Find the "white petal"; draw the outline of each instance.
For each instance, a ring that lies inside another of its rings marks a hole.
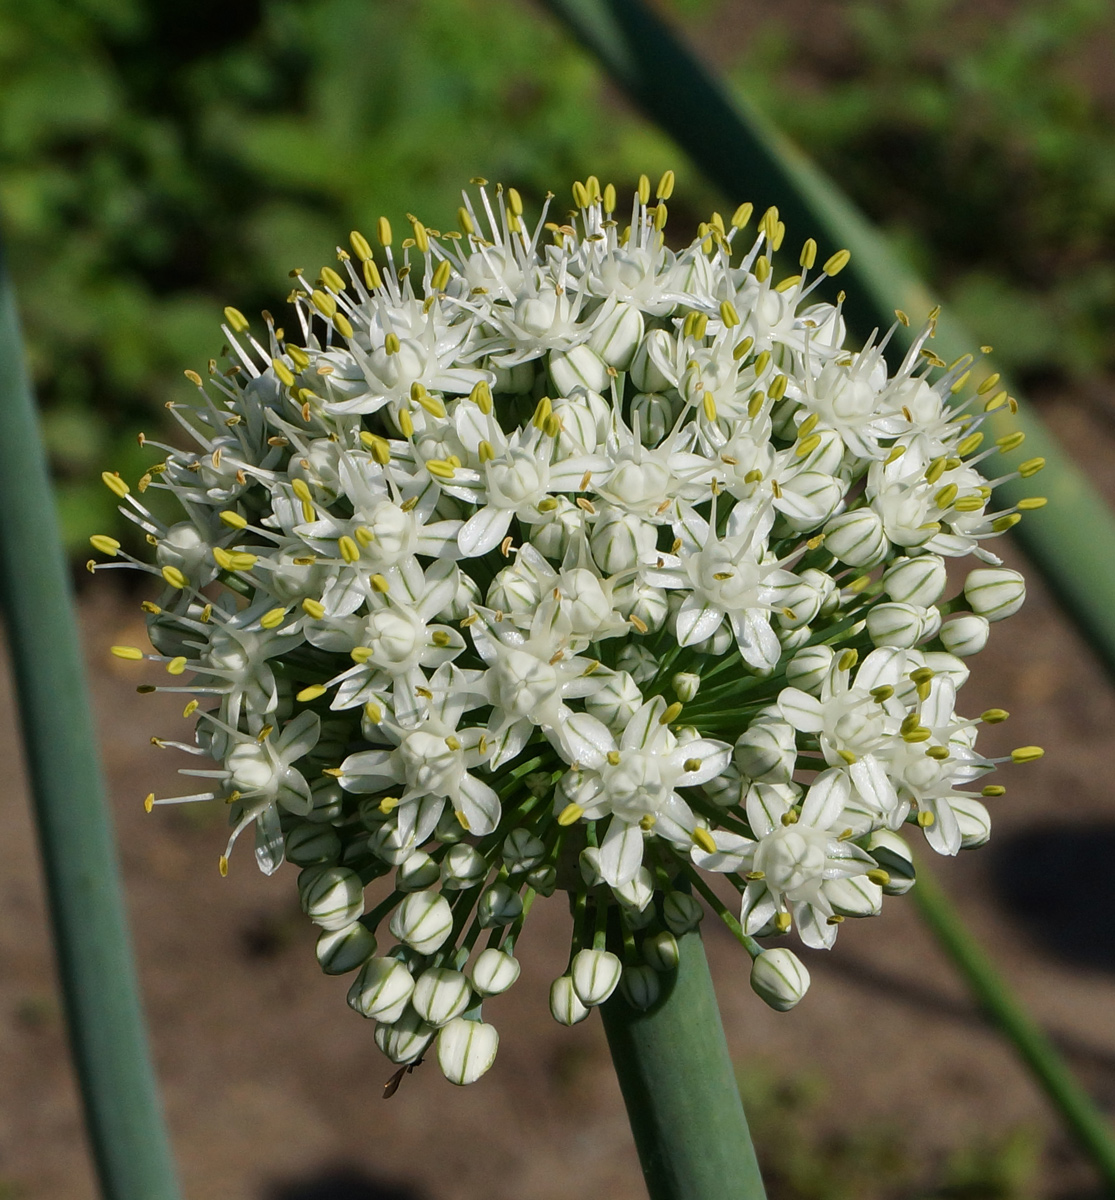
[[[599,867],[604,880],[614,887],[621,887],[635,878],[643,859],[643,833],[639,826],[613,818],[600,849],[599,858]]]
[[[819,733],[823,728],[822,706],[818,699],[797,688],[789,687],[781,691],[776,702],[779,710],[785,720],[800,732]]]
[[[490,504],[482,508],[464,523],[458,535],[458,546],[462,554],[467,557],[475,557],[485,554],[496,548],[507,534],[513,514],[511,509],[498,508]]]

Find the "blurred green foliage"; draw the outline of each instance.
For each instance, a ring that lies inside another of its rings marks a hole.
[[[380,212],[399,222],[412,210],[436,228],[450,223],[459,187],[475,174],[514,182],[530,201],[591,171],[622,186],[678,163],[678,151],[612,98],[592,64],[530,0],[85,0],[0,0],[0,201],[71,547],[98,529],[114,528],[113,497],[96,482],[102,465],[136,478],[143,468],[134,433],[157,433],[163,402],[190,394],[179,373],[218,351],[221,307],[280,310],[291,266],[317,271],[352,227],[370,229]],[[743,45],[728,73],[735,84],[811,152],[900,244],[919,270],[1006,364],[1024,375],[1099,373],[1115,366],[1115,311],[1115,138],[1102,47],[1112,48],[1115,12],[1104,0],[850,0],[825,6],[824,20],[789,19],[768,7],[759,28],[747,30],[733,0],[660,0],[700,46]],[[715,199],[689,172],[678,195],[694,217]]]
[[[1115,78],[1109,70],[1115,43],[1115,8],[1104,0],[1013,0],[1009,4],[961,0],[859,0],[829,7],[824,44],[803,25],[793,29],[773,18],[758,30],[732,76],[737,86],[809,152],[895,241],[977,337],[994,344],[997,360],[1022,377],[1057,375],[1078,378],[1115,367],[1115,258]]]

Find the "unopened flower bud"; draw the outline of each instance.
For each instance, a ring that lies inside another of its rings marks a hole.
[[[983,845],[989,840],[991,831],[991,819],[989,811],[983,803],[973,798],[956,796],[949,800],[961,833],[961,845],[963,849],[975,848]]]
[[[405,964],[392,957],[371,958],[364,966],[350,988],[347,997],[348,1005],[363,1016],[389,1025],[399,1019],[406,1009],[416,984]]]
[[[440,1029],[437,1040],[437,1056],[438,1064],[447,1080],[458,1085],[466,1085],[474,1082],[487,1072],[493,1064],[498,1050],[498,1033],[493,1025],[458,1017]]]
[[[452,913],[448,901],[437,892],[421,891],[406,896],[392,915],[389,927],[392,934],[401,941],[423,954],[430,954],[440,948],[452,931],[453,926]]]
[[[950,618],[943,623],[939,632],[940,641],[949,652],[960,657],[970,657],[982,651],[986,646],[989,635],[989,622],[987,618],[973,613],[964,613]]]
[[[872,833],[865,847],[881,869],[887,873],[889,881],[881,886],[886,895],[903,895],[912,888],[916,878],[910,849],[906,842],[898,833],[882,828]]]
[[[558,393],[568,396],[579,390],[603,392],[608,388],[609,379],[606,363],[587,345],[581,344],[565,352],[554,352],[550,354],[548,363],[551,378]]]
[[[483,892],[477,906],[477,917],[482,928],[505,926],[518,918],[523,913],[523,901],[519,893],[503,882],[498,882]]]
[[[642,341],[635,354],[630,369],[630,377],[635,387],[641,392],[662,393],[674,386],[677,379],[673,378],[672,361],[674,350],[673,340],[668,330],[655,329],[650,331]],[[671,375],[664,373],[662,367],[669,367]]]
[[[416,980],[411,1002],[415,1010],[424,1021],[436,1028],[443,1026],[466,1011],[471,1000],[471,990],[468,979],[463,973],[445,968],[430,968],[422,973]]]
[[[677,415],[675,408],[669,397],[661,393],[638,393],[631,400],[631,423],[638,417],[639,425],[640,439],[644,445],[657,446],[672,427]]]
[[[341,842],[335,831],[328,825],[307,823],[298,825],[290,830],[285,839],[285,853],[288,860],[298,866],[307,866],[337,862],[341,852]]]
[[[376,953],[376,938],[359,920],[337,930],[323,930],[316,942],[316,955],[323,972],[328,975],[341,975],[358,968]]]
[[[824,527],[825,549],[843,562],[855,567],[871,567],[880,562],[887,551],[888,541],[881,518],[869,507],[834,516]]]
[[[834,656],[833,650],[828,645],[817,645],[800,649],[786,666],[787,683],[811,694],[817,694],[829,673]]]
[[[375,856],[397,867],[408,858],[415,848],[413,833],[404,837],[400,830],[396,819],[392,817],[377,828],[368,839],[368,845]]]
[[[882,887],[869,879],[866,875],[828,881],[825,886],[825,894],[836,914],[845,917],[856,918],[878,915],[881,910],[882,900]]]
[[[593,1007],[606,1001],[617,986],[622,970],[622,963],[617,956],[608,951],[589,949],[583,949],[574,956],[571,968],[572,983],[577,996],[586,1007]]]
[[[413,1008],[408,1007],[399,1019],[391,1025],[381,1023],[377,1026],[374,1036],[377,1046],[391,1061],[399,1065],[410,1064],[422,1057],[433,1038],[435,1031],[423,1021]]]
[[[662,904],[663,919],[671,931],[678,936],[696,927],[704,917],[704,911],[699,902],[690,894],[678,891],[672,891],[666,894]]]
[[[358,919],[364,912],[363,886],[359,876],[353,871],[343,867],[336,866],[310,869],[318,872],[307,888],[302,892],[301,901],[303,910],[314,923],[327,930],[338,930]]]
[[[884,602],[875,605],[869,610],[866,619],[868,633],[875,645],[900,648],[911,648],[923,637],[924,623],[919,609],[910,603]]]
[[[643,684],[657,675],[658,663],[656,659],[645,646],[627,641],[621,647],[617,656],[617,670],[627,672],[634,680],[636,684]]]
[[[421,891],[431,886],[439,880],[440,871],[438,865],[426,852],[415,850],[396,868],[395,883],[397,888],[404,891]]]
[[[882,578],[883,589],[891,600],[924,608],[934,604],[944,592],[947,580],[945,562],[939,555],[925,554],[909,558],[900,558],[885,571]]]
[[[1026,596],[1025,580],[1018,572],[1005,568],[980,568],[969,572],[964,585],[964,594],[973,612],[992,621],[1002,620],[1014,614],[1022,605]]]
[[[665,929],[644,939],[642,946],[642,952],[645,962],[657,972],[667,973],[676,970],[680,957],[680,950],[675,935]]]
[[[502,849],[503,862],[510,874],[530,871],[540,863],[546,852],[545,843],[525,828],[520,827],[512,831],[504,841]],[[546,782],[548,791],[548,777]]]
[[[557,870],[552,864],[545,864],[533,869],[526,875],[527,883],[535,892],[544,897],[551,896],[556,889],[557,879]]]
[[[672,685],[677,699],[683,703],[687,703],[693,700],[698,693],[701,680],[698,674],[687,672],[679,672],[673,676]]]
[[[630,719],[643,703],[644,698],[632,675],[625,670],[620,670],[603,680],[598,690],[585,697],[585,710],[614,731],[621,732]]]
[[[580,873],[586,887],[592,888],[597,886],[603,882],[603,876],[600,867],[600,850],[595,847],[586,847],[579,855],[578,862]]]
[[[629,910],[628,919],[634,913],[643,913],[652,903],[654,888],[653,876],[648,868],[640,867],[633,878],[627,883],[618,887],[612,887],[612,891],[617,900]]]
[[[583,1021],[589,1014],[589,1008],[584,1005],[577,995],[570,975],[563,975],[554,981],[550,988],[549,1003],[551,1014],[559,1024],[571,1026]]]
[[[452,845],[461,841],[465,837],[465,832],[454,812],[447,806],[435,828],[433,836],[437,842],[448,845]]]
[[[501,994],[509,989],[518,979],[520,972],[520,963],[511,955],[492,946],[482,951],[468,970],[473,988],[480,996],[491,996]]]
[[[442,860],[441,867],[441,876],[444,888],[462,890],[481,882],[487,873],[488,867],[486,861],[473,846],[463,843],[459,843],[451,848]]]
[[[588,344],[606,365],[625,372],[630,366],[643,337],[644,325],[643,314],[634,303],[621,302],[615,306],[611,313],[596,325]]]
[[[794,1007],[804,996],[810,985],[809,972],[794,953],[786,948],[779,947],[762,951],[753,962],[750,977],[751,987],[764,1002],[777,1011],[784,1012]]]
[[[641,1011],[647,1011],[658,999],[661,992],[661,983],[657,972],[648,965],[625,966],[622,974],[620,986],[622,993],[631,1006]]]
[[[733,758],[742,775],[750,779],[773,783],[787,783],[791,780],[797,757],[796,734],[794,728],[784,721],[760,718],[752,723],[736,741]]]
[[[325,777],[311,784],[311,790],[313,807],[305,816],[306,820],[313,823],[330,823],[339,819],[342,813],[345,794],[335,779]]]

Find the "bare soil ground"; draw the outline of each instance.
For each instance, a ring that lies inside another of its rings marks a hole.
[[[181,724],[179,704],[135,693],[136,673],[107,655],[110,643],[138,641],[142,632],[136,602],[99,583],[83,595],[81,611],[136,943],[157,1062],[189,1200],[345,1200],[496,1200],[641,1197],[643,1186],[598,1018],[569,1031],[553,1024],[546,1005],[547,984],[564,967],[566,914],[557,896],[532,913],[520,984],[490,1006],[503,1040],[495,1069],[472,1089],[455,1090],[431,1066],[420,1069],[388,1103],[380,1095],[390,1068],[371,1043],[371,1028],[343,1003],[347,981],[322,977],[313,959],[313,932],[297,910],[292,867],[268,881],[257,873],[249,853],[236,855],[228,880],[217,875],[223,815],[141,810],[144,793],[169,786],[176,763],[147,742]],[[1017,714],[1007,726],[986,731],[993,745],[1045,744],[1043,762],[1011,772],[1009,795],[998,803],[992,847],[935,866],[988,950],[1032,1011],[1059,1038],[1084,1082],[1107,1109],[1115,1108],[1115,859],[1115,807],[1110,772],[1115,724],[1115,691],[1035,579],[1025,614],[997,629],[963,697],[965,712],[1001,704]],[[1025,1125],[1042,1144],[1040,1196],[1097,1195],[1095,1181],[1008,1050],[982,1022],[909,903],[895,898],[878,920],[846,924],[833,954],[807,954],[815,985],[805,1004],[786,1016],[767,1011],[748,990],[746,958],[729,936],[706,921],[708,947],[733,1053],[743,1068],[759,1065],[785,1075],[824,1074],[829,1094],[815,1109],[819,1130],[836,1135],[873,1127],[892,1129],[928,1173],[956,1145]],[[6,673],[0,668],[0,832],[0,1195],[33,1200],[88,1200],[94,1192],[56,990],[39,871]],[[1042,408],[1110,497],[1115,496],[1115,437],[1094,410],[1076,400],[1050,398]]]

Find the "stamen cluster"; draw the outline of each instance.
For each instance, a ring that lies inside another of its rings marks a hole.
[[[791,1008],[809,985],[804,965],[776,941],[794,929],[806,946],[830,948],[844,919],[871,915],[915,883],[907,832],[946,855],[987,841],[990,760],[975,749],[979,725],[1008,715],[957,716],[955,698],[993,622],[1021,606],[1025,582],[985,548],[1035,500],[996,511],[982,465],[1018,448],[1020,433],[985,443],[984,414],[1014,402],[968,356],[948,366],[931,351],[934,311],[892,369],[885,355],[899,326],[847,350],[841,304],[821,295],[849,258],[840,250],[816,270],[817,244],[807,240],[791,274],[774,265],[786,230],[772,208],[749,236],[750,205],[701,225],[693,243],[676,253],[664,241],[671,172],[652,201],[645,176],[622,224],[612,186],[574,184],[574,212],[527,226],[518,193],[484,185],[459,209],[460,232],[440,233],[415,220],[400,248],[381,219],[378,257],[360,233],[314,283],[296,270],[291,331],[264,314],[262,339],[238,310],[226,309],[227,367],[188,373],[199,399],[171,407],[194,447],[166,447],[134,491],[115,473],[104,478],[154,547],[154,563],[138,561],[107,535],[92,539],[103,555],[157,576],[162,592],[145,606],[154,654],[116,646],[119,657],[160,661],[185,694],[194,742],[156,741],[214,761],[198,794],[147,800],[147,805],[225,799],[233,825],[220,873],[237,838],[251,827],[264,873],[291,861],[326,974],[356,973],[347,998],[400,1071],[420,1060],[436,1037],[438,1063],[453,1082],[471,1082],[491,1066],[498,1039],[481,1006],[516,981],[516,946],[535,898],[568,891],[574,915],[569,967],[550,992],[553,1016],[572,1025],[617,989],[638,1009],[653,1005],[706,901],[751,953],[753,987],[774,1008]],[[169,525],[143,500],[144,491],[169,493],[182,511]],[[946,558],[981,559],[949,600]]]

